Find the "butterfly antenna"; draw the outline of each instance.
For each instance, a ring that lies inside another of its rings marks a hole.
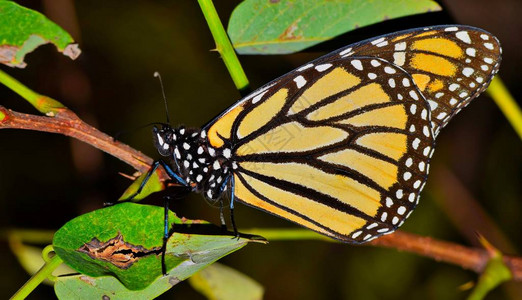
[[[162,93],[165,106],[166,114],[166,118],[167,122],[166,123],[170,125],[170,121],[168,108],[167,101],[165,93],[164,88],[161,77],[160,73],[156,71],[155,73],[154,71],[154,77],[158,78],[160,83]]]

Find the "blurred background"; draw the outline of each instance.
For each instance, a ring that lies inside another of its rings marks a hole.
[[[83,54],[74,62],[56,52],[53,46],[45,46],[28,55],[26,69],[1,68],[35,91],[59,100],[90,124],[111,135],[151,122],[166,120],[158,81],[152,76],[154,71],[161,71],[173,123],[199,127],[240,98],[217,52],[197,1],[122,1],[29,0],[16,2],[41,12],[65,29],[79,42]],[[402,228],[405,231],[477,247],[476,232],[480,233],[506,254],[520,254],[522,243],[522,143],[492,100],[485,93],[455,118],[440,134],[429,180],[418,207]],[[389,249],[312,241],[290,241],[248,246],[220,261],[253,278],[264,286],[266,299],[463,299],[469,294],[459,287],[478,278],[473,272],[418,256]],[[117,173],[133,174],[134,170],[118,160],[89,146],[61,135],[17,130],[1,130],[0,136],[0,229],[18,228],[55,230],[74,217],[101,207],[118,198],[131,182]],[[298,54],[277,56],[241,56],[241,61],[253,89],[321,55],[356,41],[398,30],[437,24],[460,23],[480,27],[496,35],[502,43],[504,54],[499,74],[516,98],[522,99],[520,72],[522,68],[522,0],[454,0],[440,1],[443,11],[398,19],[359,29]],[[29,277],[11,252],[5,237],[0,242],[0,298],[10,297]],[[218,210],[210,205],[199,195],[194,194],[171,205],[177,215],[219,223]],[[236,205],[236,222],[239,228],[264,227],[293,227],[293,224],[243,205]],[[149,128],[121,136],[122,141],[156,158]],[[15,111],[38,114],[29,104],[5,87],[0,86],[0,104]],[[488,295],[488,299],[522,299],[522,283],[506,283]],[[171,289],[161,299],[205,299],[184,282]],[[237,1],[215,1],[218,12],[225,25]],[[30,299],[55,299],[52,287],[40,286],[31,294]]]

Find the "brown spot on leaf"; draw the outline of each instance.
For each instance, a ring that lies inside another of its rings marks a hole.
[[[182,281],[180,280],[176,277],[170,277],[169,280],[169,284],[171,284],[173,286],[179,283],[180,282]]]
[[[301,36],[296,36],[295,33],[297,31],[298,27],[298,25],[297,25],[300,20],[300,19],[294,22],[289,26],[286,29],[278,38],[280,40],[293,40],[301,38]]]
[[[79,279],[90,285],[95,286],[95,282],[94,278],[87,276],[80,276]]]
[[[93,259],[105,261],[110,263],[122,269],[127,269],[133,264],[141,258],[150,255],[157,255],[161,254],[161,247],[156,247],[152,249],[147,249],[140,245],[135,245],[125,242],[120,232],[117,236],[105,242],[102,242],[95,237],[90,242],[85,244],[77,250],[80,252],[85,253]]]
[[[68,45],[67,45],[63,52],[63,54],[69,57],[74,60],[75,59],[81,54],[81,50],[79,48],[78,44],[70,44]]]

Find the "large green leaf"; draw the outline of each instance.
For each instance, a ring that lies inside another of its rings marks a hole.
[[[240,299],[249,300],[257,300],[263,298],[264,289],[259,283],[247,276],[234,269],[218,263],[214,263],[208,267],[189,278],[190,284],[204,295],[210,300]]]
[[[26,64],[24,60],[25,55],[31,52],[40,45],[51,43],[55,45],[59,51],[73,59],[75,59],[81,52],[70,35],[64,30],[41,14],[37,12],[23,7],[11,1],[0,1],[0,62],[9,66],[19,67],[23,68]]]
[[[409,15],[441,10],[440,6],[435,1],[427,0],[400,0],[396,1],[382,0],[319,0],[315,1],[281,0],[276,1],[262,0],[244,0],[232,13],[228,27],[228,33],[237,52],[241,54],[283,54],[296,52],[311,46],[330,39],[345,32],[382,21]]]
[[[161,251],[163,232],[163,208],[155,206],[126,203],[122,203],[80,216],[70,221],[56,232],[53,243],[56,252],[69,266],[83,274],[93,277],[112,275],[119,279],[128,290],[142,290],[154,282],[163,279],[161,264]],[[231,238],[230,234],[211,224],[201,221],[194,221],[177,218],[173,213],[169,212],[169,226],[175,231],[168,240],[166,251],[166,264],[169,275],[180,280],[184,280],[200,269],[233,251],[237,250],[244,246],[251,241],[265,241],[257,238]]]

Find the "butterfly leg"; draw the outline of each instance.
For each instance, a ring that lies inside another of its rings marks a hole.
[[[230,214],[231,222],[233,228],[234,234],[237,239],[239,239],[239,235],[235,221],[234,214],[234,197],[235,199],[234,189],[235,185],[234,184],[234,178],[235,177],[231,176],[231,185],[230,183],[231,189],[230,210]]]
[[[135,197],[140,194],[146,184],[150,179],[152,175],[160,165],[165,169],[170,178],[187,187],[187,183],[180,176],[175,173],[172,169],[165,161],[161,160],[158,160],[153,162],[149,171],[148,171],[146,176],[141,183],[136,192],[131,195],[128,199],[125,200],[129,201],[131,200]]]
[[[164,200],[164,233],[163,238],[161,263],[162,267],[162,273],[164,276],[167,275],[166,262],[165,264],[166,249],[167,243],[169,236],[169,220],[168,216],[169,208],[169,203],[170,197],[165,195]]]

